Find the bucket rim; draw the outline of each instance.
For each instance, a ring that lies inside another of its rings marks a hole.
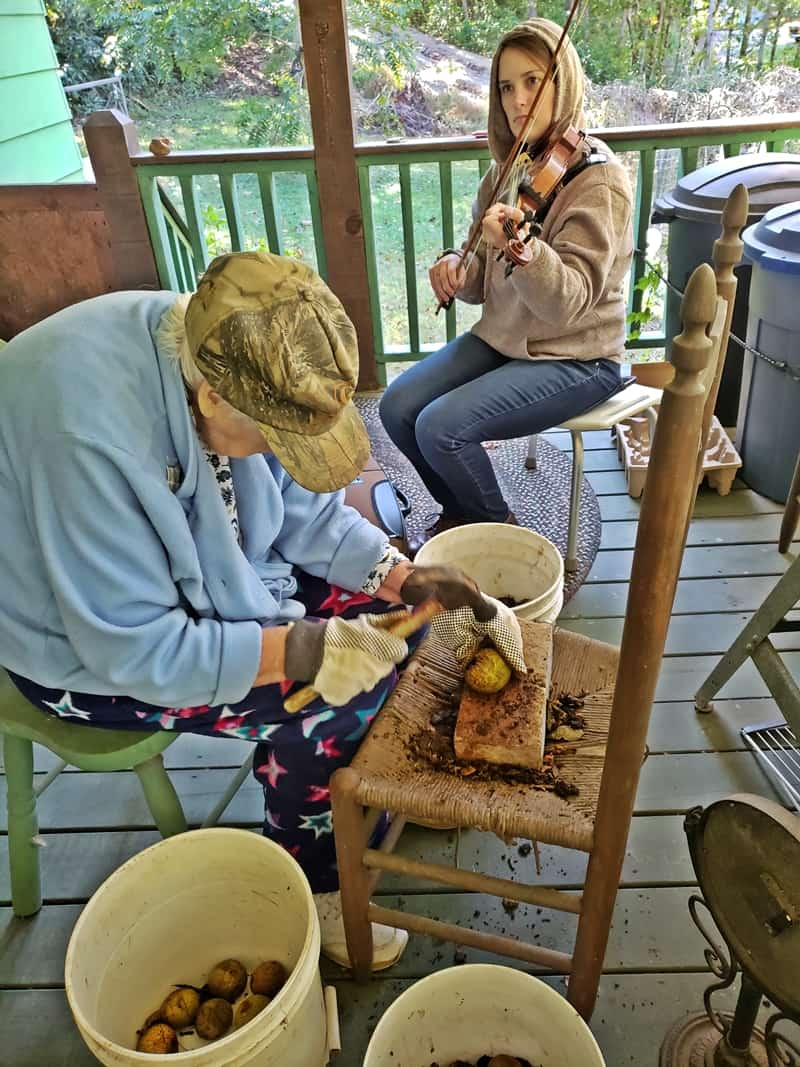
[[[99,1048],[117,1053],[117,1049],[133,1062],[153,1065],[153,1055],[123,1046],[104,1035],[89,1022],[73,996],[73,981],[71,977],[78,940],[94,900],[101,889],[125,876],[127,868],[135,866],[147,852],[170,846],[175,847],[197,838],[200,834],[231,837],[237,835],[251,843],[260,842],[254,847],[265,848],[291,863],[300,875],[300,884],[308,904],[309,918],[306,934],[300,953],[300,960],[306,960],[313,955],[316,942],[316,958],[313,969],[318,969],[321,938],[317,913],[308,879],[297,861],[284,849],[269,839],[249,830],[233,827],[201,827],[164,838],[131,857],[111,874],[97,887],[79,915],[69,939],[64,965],[65,991],[70,1009],[85,1042],[88,1036]],[[303,967],[296,965],[279,992],[262,1011],[246,1024],[229,1032],[226,1036],[213,1042],[214,1051],[225,1051],[225,1045],[234,1038],[238,1039],[260,1019],[263,1026],[265,1013],[273,1014],[276,1007],[282,1013],[265,1034],[259,1032],[251,1050],[255,1054],[270,1037],[274,1028],[282,1026],[282,1021],[298,997],[297,988],[301,983]],[[195,1061],[201,1061],[212,1047],[210,1043],[201,1047],[170,1054],[170,1060],[190,1065]]]
[[[606,1065],[603,1055],[595,1037],[587,1023],[568,1000],[539,977],[513,967],[497,964],[465,964],[445,968],[428,975],[416,981],[399,995],[384,1011],[376,1025],[365,1053],[364,1065],[367,1067],[367,1058],[384,1024],[390,1015],[394,1016],[404,1010],[403,1002],[411,999],[412,993],[421,987],[430,988],[431,996],[435,998],[437,985],[456,974],[483,972],[489,982],[501,973],[511,977],[521,985],[526,984],[531,990],[535,986],[546,1000],[554,1004],[558,1000],[560,1007],[567,1008],[573,1017],[573,1021],[578,1023],[599,1057],[598,1064]]]
[[[424,555],[427,548],[437,543],[440,545],[453,536],[467,530],[491,532],[493,536],[497,536],[499,530],[512,531],[511,538],[519,536],[536,541],[552,550],[553,557],[557,564],[557,572],[550,587],[538,595],[516,605],[513,610],[517,613],[540,604],[545,605],[557,590],[563,587],[564,579],[564,557],[556,544],[545,536],[525,526],[517,526],[510,524],[501,524],[490,522],[465,524],[442,531],[425,542],[415,557],[415,562],[424,565]]]

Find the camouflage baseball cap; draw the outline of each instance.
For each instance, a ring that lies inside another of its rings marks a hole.
[[[257,421],[269,448],[300,485],[317,493],[343,488],[361,472],[371,450],[364,425],[352,402],[358,375],[358,350],[355,330],[337,297],[313,270],[294,260],[263,252],[243,252],[219,256],[210,263],[187,307],[185,319],[187,340],[198,367],[208,382],[230,405]]]

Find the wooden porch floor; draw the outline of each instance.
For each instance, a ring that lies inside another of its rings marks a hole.
[[[776,715],[756,670],[743,667],[723,690],[717,715],[698,717],[691,702],[693,692],[788,564],[776,548],[781,508],[739,485],[726,499],[704,489],[692,524],[649,735],[650,755],[644,766],[621,889],[599,999],[592,1025],[609,1067],[656,1065],[660,1040],[675,1018],[702,1007],[701,992],[708,983],[701,938],[691,923],[686,904],[694,878],[681,825],[684,810],[741,790],[773,796],[770,786],[741,741],[740,726]],[[9,1067],[82,1067],[96,1062],[83,1045],[70,1017],[63,991],[63,962],[68,936],[84,902],[105,877],[129,856],[157,840],[134,775],[64,773],[43,796],[38,808],[46,848],[42,851],[45,906],[33,920],[15,920],[11,911],[5,834],[0,840],[0,1061]],[[561,625],[606,640],[619,640],[639,504],[626,496],[624,478],[607,433],[586,434],[586,471],[599,497],[604,522],[602,546],[589,579],[564,612]],[[415,979],[454,963],[455,946],[415,938],[397,967],[360,989],[339,972],[325,972],[338,985],[344,1052],[334,1061],[341,1067],[360,1067],[371,1030],[387,1005]],[[520,905],[512,918],[491,898],[386,877],[381,892],[414,910],[447,920],[472,917],[489,930],[533,932],[540,944],[570,950],[575,918]],[[199,822],[247,750],[246,743],[186,737],[168,749],[165,757],[191,822]],[[464,867],[532,876],[534,859],[486,835],[441,833],[414,829],[404,834],[401,851],[412,856],[456,859]],[[541,884],[576,889],[582,882],[586,860],[574,853],[543,847]],[[254,827],[261,824],[264,799],[253,781],[244,784],[223,822]],[[800,633],[777,636],[793,672],[800,668]],[[53,764],[50,755],[40,750],[36,769],[43,772]],[[5,791],[0,789],[0,826],[5,830]],[[466,949],[468,962],[496,958]],[[552,442],[567,448],[567,435],[549,434]]]

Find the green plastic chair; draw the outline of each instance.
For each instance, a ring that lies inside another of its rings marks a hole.
[[[7,790],[9,858],[13,911],[19,917],[31,916],[41,908],[42,900],[38,845],[37,799],[68,764],[86,771],[135,771],[141,783],[145,798],[158,830],[165,837],[185,831],[187,824],[181,803],[164,767],[161,753],[178,738],[180,734],[163,731],[143,733],[102,729],[66,722],[46,714],[27,701],[15,687],[4,670],[0,669],[0,730],[2,734]],[[62,763],[48,773],[38,787],[34,787],[33,742],[41,744],[59,757]]]
[[[7,797],[9,856],[13,911],[19,917],[31,916],[41,908],[42,901],[36,800],[67,765],[86,771],[109,771],[134,770],[139,778],[147,804],[159,831],[164,838],[185,831],[188,827],[181,803],[164,766],[161,753],[182,735],[168,731],[146,732],[109,730],[67,722],[44,713],[26,700],[15,687],[4,670],[0,667],[0,732],[3,736]],[[206,828],[216,824],[252,770],[254,748],[234,774],[228,787],[200,826]],[[33,742],[39,743],[60,757],[61,762],[35,788],[33,768]]]

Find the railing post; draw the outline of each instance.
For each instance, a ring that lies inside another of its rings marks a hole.
[[[298,0],[298,4],[315,152],[315,161],[320,201],[323,239],[326,252],[329,285],[341,300],[354,324],[358,335],[360,358],[359,389],[375,389],[378,385],[372,328],[363,226],[354,143],[354,131],[351,101],[350,69],[345,0]]]
[[[102,110],[91,115],[84,126],[84,136],[109,230],[113,271],[113,290],[160,289],[159,281],[134,167],[129,157],[138,152],[139,148],[135,125],[131,119],[117,110]]]

